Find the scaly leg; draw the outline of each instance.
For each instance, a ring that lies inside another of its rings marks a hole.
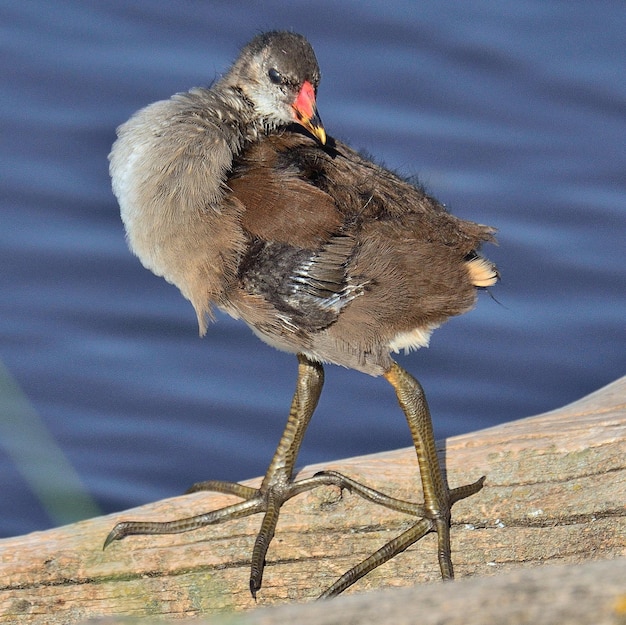
[[[266,552],[272,539],[282,504],[294,496],[329,481],[324,478],[311,478],[297,482],[293,482],[293,470],[306,428],[317,404],[323,384],[324,373],[321,365],[299,355],[298,380],[286,427],[261,485],[258,489],[231,482],[211,481],[196,484],[190,491],[211,490],[240,496],[244,501],[218,510],[192,517],[169,522],[138,522],[128,521],[117,524],[109,534],[104,544],[105,549],[112,542],[133,534],[164,534],[184,532],[261,512],[265,513],[253,550],[251,565],[250,589],[254,598],[261,585]]]
[[[262,512],[264,516],[254,545],[251,563],[250,590],[254,598],[261,586],[266,554],[274,534],[281,506],[290,498],[321,485],[339,485],[356,493],[371,501],[410,513],[415,505],[394,499],[336,473],[320,474],[298,481],[292,480],[297,455],[307,427],[318,401],[323,384],[324,375],[322,365],[299,355],[298,379],[286,427],[261,485],[258,489],[236,483],[213,480],[195,484],[188,492],[203,490],[216,491],[241,497],[243,501],[220,509],[196,516],[168,522],[149,522],[125,521],[116,525],[105,540],[104,547],[129,535],[165,534],[185,532]]]
[[[428,508],[429,499],[422,505],[393,498],[333,471],[321,472],[309,478],[294,482],[293,475],[296,460],[306,429],[317,404],[323,384],[323,367],[299,354],[298,379],[286,427],[261,485],[258,489],[236,483],[214,480],[197,483],[187,492],[207,490],[235,495],[242,498],[241,502],[204,514],[169,522],[148,522],[126,521],[117,524],[105,540],[104,547],[129,535],[139,535],[180,533],[262,512],[265,513],[254,545],[251,563],[250,590],[254,598],[261,586],[266,553],[272,540],[282,504],[292,497],[322,485],[335,485],[349,490],[372,502],[415,516],[426,517],[397,539],[391,542],[361,564],[348,572],[322,596],[335,596],[373,569],[405,549],[427,532],[433,531],[432,510],[438,506]],[[446,485],[443,491],[448,494],[448,511],[453,502],[478,491],[482,485],[482,479],[475,484],[448,493]],[[419,537],[402,538],[407,534],[417,531],[425,522],[427,526]],[[426,421],[430,428],[430,419],[426,405]],[[395,386],[390,378],[393,368],[385,376]],[[396,365],[397,368],[417,384],[410,376]],[[435,454],[433,440],[431,456]],[[450,558],[448,537],[448,563]],[[436,468],[440,478],[441,474],[436,463]],[[454,496],[462,490],[465,494]],[[405,409],[412,430],[411,421]],[[432,427],[429,434],[432,440]]]
[[[394,387],[399,402],[408,422],[417,456],[424,495],[424,506],[415,504],[413,515],[421,517],[414,525],[347,572],[319,597],[322,598],[332,597],[340,593],[371,571],[403,551],[430,532],[435,531],[438,537],[438,546],[437,551],[442,578],[446,580],[454,577],[451,558],[450,535],[451,508],[454,503],[478,492],[483,487],[484,477],[471,484],[450,490],[438,461],[430,413],[423,389],[417,380],[395,362],[385,374],[385,378]]]

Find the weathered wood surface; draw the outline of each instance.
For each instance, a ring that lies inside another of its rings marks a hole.
[[[259,520],[258,516],[177,536],[129,537],[102,552],[102,541],[114,523],[126,519],[170,519],[210,510],[234,501],[230,497],[205,493],[171,499],[132,510],[47,531],[0,541],[0,623],[72,624],[100,615],[181,618],[312,599],[338,576],[408,526],[410,518],[366,502],[353,495],[326,486],[292,500],[284,507],[256,607],[248,592],[248,561]],[[487,475],[486,487],[478,495],[458,503],[453,510],[452,546],[456,577],[526,574],[518,569],[553,563],[571,564],[626,557],[626,377],[587,397],[557,411],[446,440],[444,459],[451,487]],[[409,449],[324,464],[399,497],[420,499],[414,451]],[[391,586],[406,586],[438,579],[434,536],[430,536],[359,582],[349,593]],[[611,614],[623,625],[625,610],[617,594]],[[624,562],[618,561],[605,563],[623,581]],[[451,586],[435,584],[417,592],[450,592]],[[596,572],[599,595],[605,588],[602,575]],[[423,621],[420,612],[411,612],[412,622]],[[336,614],[335,604],[325,604],[329,615]],[[311,474],[321,467],[306,467],[301,475]],[[295,622],[292,618],[251,622]],[[532,584],[538,594],[544,586]]]
[[[456,581],[452,592],[449,584],[422,584],[411,587],[380,590],[334,599],[332,603],[324,602],[269,607],[234,615],[218,615],[167,622],[187,625],[442,625],[626,625],[626,558],[616,560],[515,569],[495,576],[468,578]],[[163,621],[148,617],[138,620],[132,617],[114,617],[88,621],[94,625],[163,625]]]

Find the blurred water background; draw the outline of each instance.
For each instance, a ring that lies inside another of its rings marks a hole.
[[[200,341],[193,310],[175,288],[148,273],[127,250],[115,200],[110,190],[107,156],[117,126],[143,105],[197,85],[205,85],[229,66],[241,46],[259,31],[279,28],[302,32],[313,42],[324,75],[317,99],[327,131],[402,173],[417,177],[457,215],[498,227],[500,245],[485,250],[499,266],[504,280],[493,292],[497,302],[484,293],[476,310],[436,331],[430,347],[399,360],[424,383],[440,438],[550,410],[577,399],[625,374],[626,6],[622,1],[434,0],[377,2],[349,0],[334,2],[111,0],[106,1],[0,1],[0,359],[6,369],[0,371],[0,536],[14,535],[179,494],[195,481],[208,478],[243,479],[263,474],[285,422],[296,374],[296,359],[261,344],[243,324],[221,316]],[[325,389],[298,462],[304,464],[408,446],[411,438],[386,381],[328,366]]]

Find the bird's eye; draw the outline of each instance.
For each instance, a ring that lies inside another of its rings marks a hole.
[[[268,75],[272,83],[277,84],[283,84],[284,82],[284,78],[276,69],[272,68],[268,71]]]

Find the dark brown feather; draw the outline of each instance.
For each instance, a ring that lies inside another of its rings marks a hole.
[[[261,586],[264,564],[282,504],[294,496],[323,483],[342,486],[375,502],[422,517],[408,530],[338,580],[322,597],[333,596],[431,530],[438,533],[438,558],[443,579],[453,578],[449,533],[451,505],[481,489],[484,479],[450,491],[439,466],[428,406],[421,385],[390,358],[390,353],[428,345],[430,333],[448,318],[472,308],[478,289],[493,285],[499,276],[494,266],[478,254],[482,242],[493,240],[494,229],[453,217],[433,197],[326,135],[317,111],[316,94],[320,73],[313,49],[303,36],[282,31],[260,34],[245,47],[229,71],[209,89],[195,89],[144,108],[119,128],[110,156],[110,171],[130,247],[148,269],[177,285],[196,310],[202,334],[213,305],[246,322],[267,344],[298,354],[298,381],[285,430],[259,490],[228,482],[202,482],[192,490],[212,489],[241,496],[247,501],[210,513],[170,522],[122,522],[111,531],[104,546],[131,534],[180,532],[260,512],[266,512],[252,553],[250,587],[253,598]],[[324,375],[320,362],[331,362],[374,375],[383,375],[392,386],[408,422],[418,458],[424,494],[424,506],[395,500],[335,473],[322,473],[306,481],[294,482],[295,462],[305,431],[321,393]]]
[[[263,319],[263,338],[279,348],[304,352],[317,359],[351,367],[377,375],[390,366],[389,351],[424,345],[430,332],[451,316],[461,314],[473,306],[477,294],[472,272],[479,266],[487,271],[486,285],[497,279],[496,269],[476,255],[483,241],[493,241],[494,229],[451,216],[444,207],[421,189],[369,161],[344,144],[333,140],[326,148],[301,133],[287,131],[269,136],[252,145],[236,160],[228,184],[232,197],[243,204],[242,224],[250,245],[239,266],[239,289],[229,292],[229,302],[250,325],[259,325],[258,315],[247,316],[252,300],[260,298],[275,311],[275,320]],[[398,335],[417,332],[415,340],[397,340]],[[483,264],[467,265],[473,258]]]

